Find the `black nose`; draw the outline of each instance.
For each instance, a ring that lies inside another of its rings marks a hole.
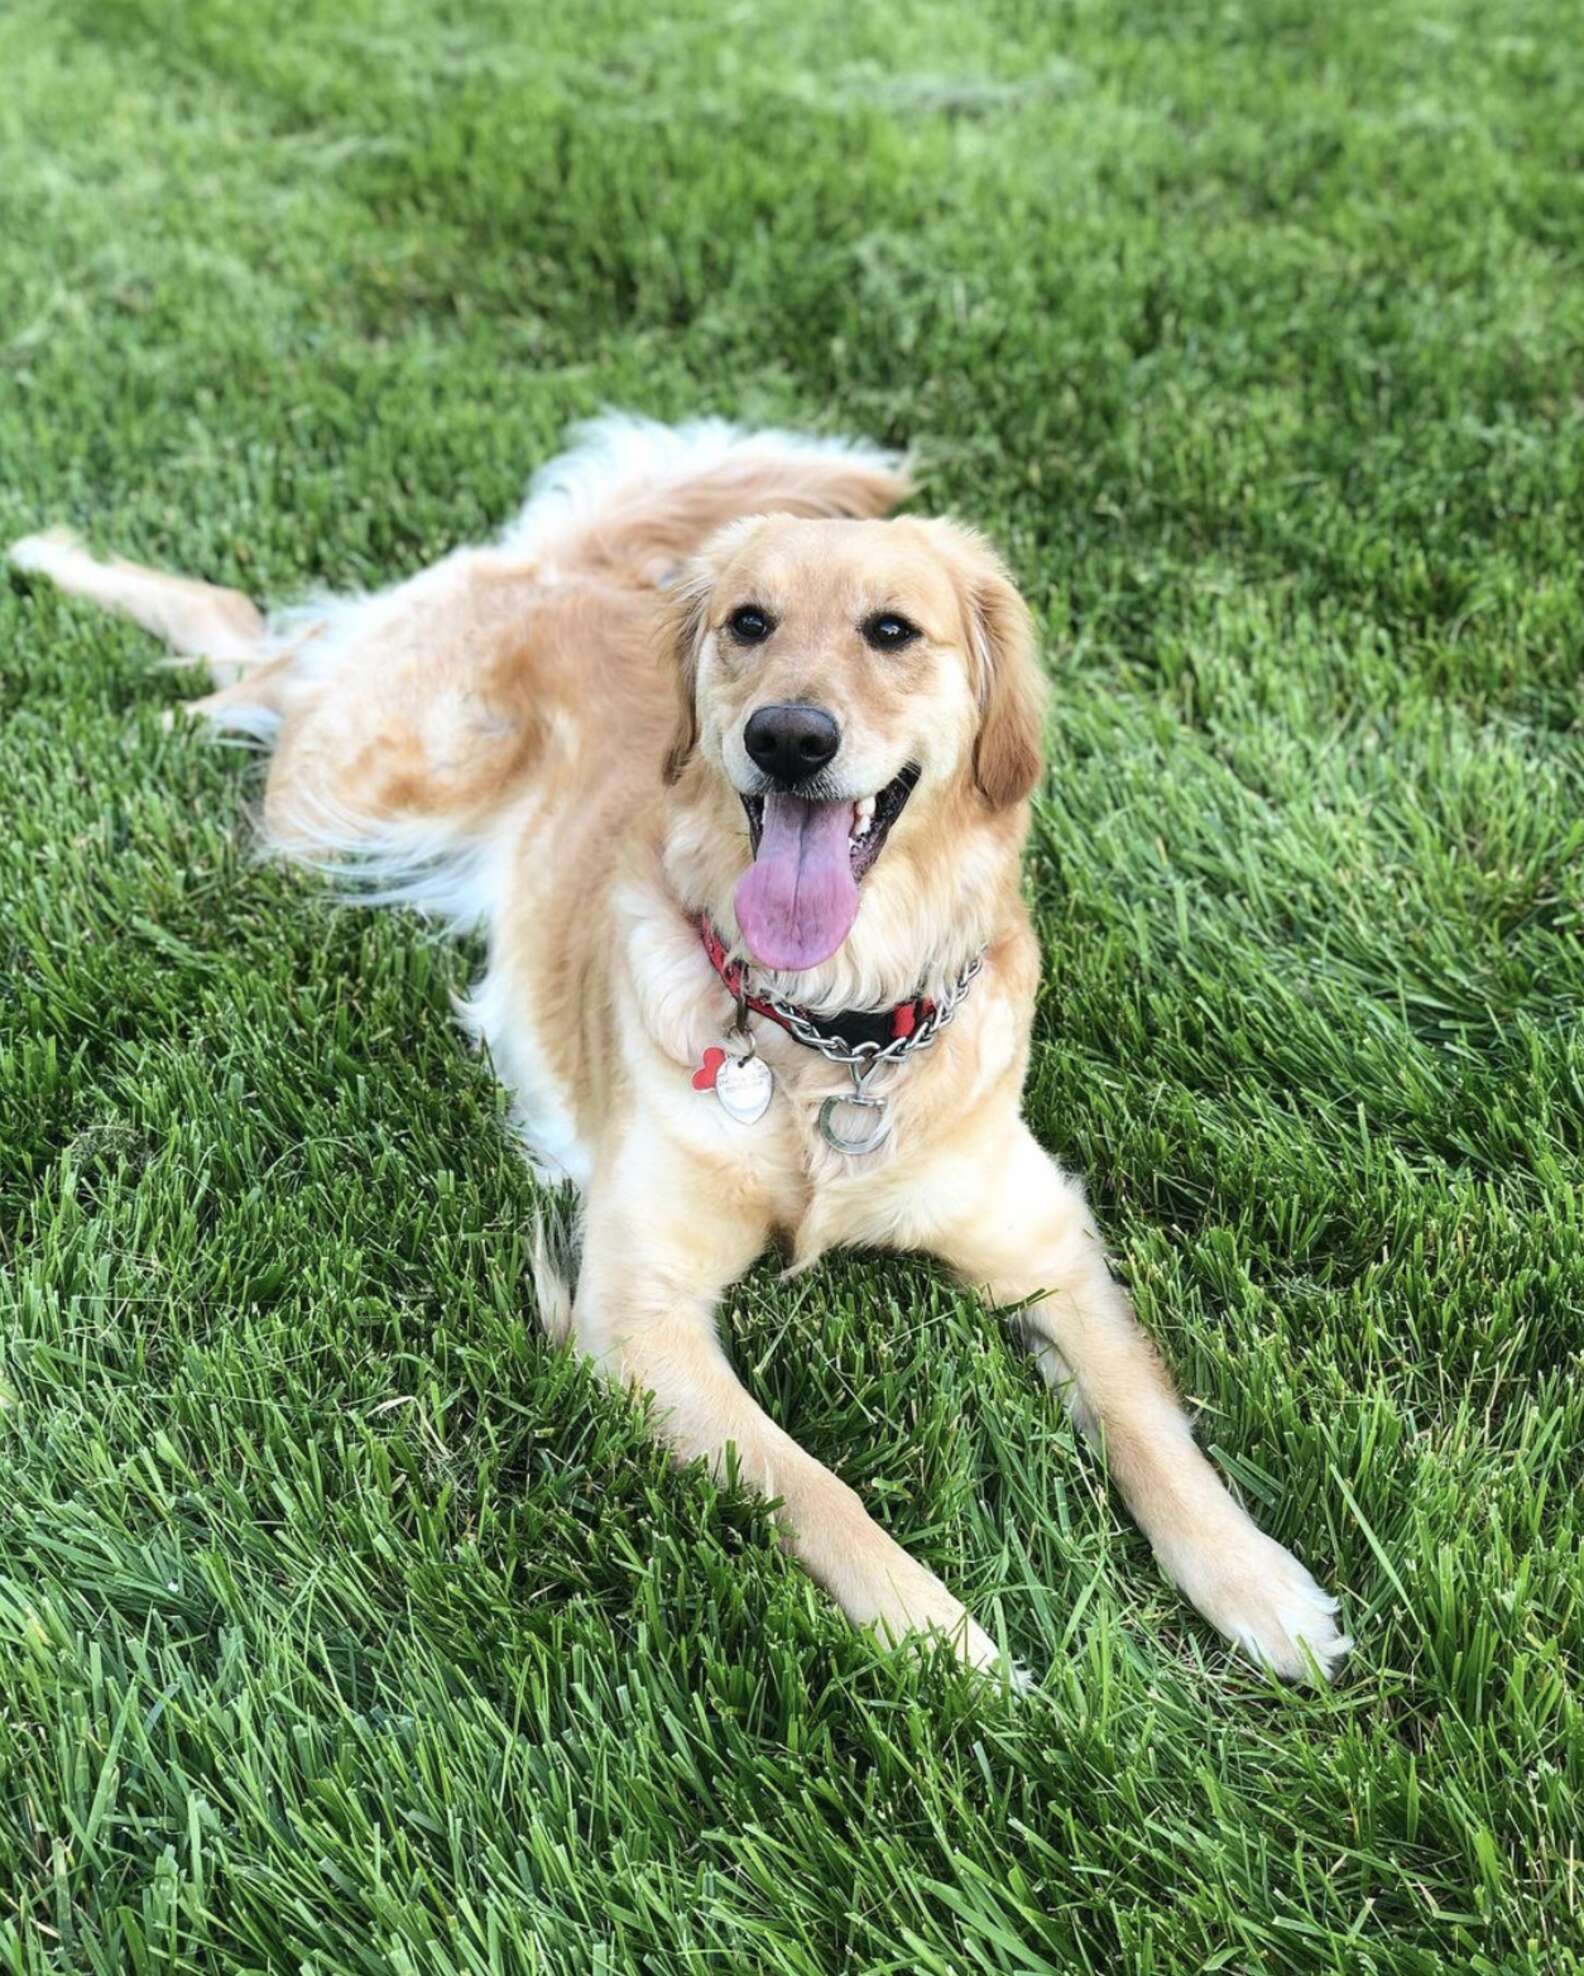
[[[744,745],[753,762],[778,784],[790,787],[816,774],[832,760],[840,746],[840,730],[832,714],[817,706],[800,702],[762,706],[750,716],[744,731]]]

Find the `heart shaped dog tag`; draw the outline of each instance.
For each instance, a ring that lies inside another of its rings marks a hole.
[[[763,1117],[768,1108],[773,1091],[774,1077],[770,1068],[757,1054],[740,1057],[727,1057],[715,1072],[714,1090],[719,1103],[729,1116],[743,1124],[753,1124]]]

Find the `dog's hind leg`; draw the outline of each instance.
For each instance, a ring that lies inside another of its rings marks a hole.
[[[8,553],[13,568],[47,577],[67,594],[81,597],[128,618],[165,641],[180,662],[203,663],[216,683],[215,690],[187,703],[189,712],[227,730],[266,740],[273,738],[285,714],[289,658],[278,653],[259,608],[242,593],[115,558],[94,557],[68,529],[54,529],[15,542]]]
[[[166,641],[180,657],[206,661],[220,686],[230,684],[240,668],[255,665],[265,657],[265,621],[256,606],[241,593],[197,580],[151,569],[117,558],[103,561],[90,553],[69,530],[55,529],[19,540],[9,549],[9,562],[21,571],[46,575],[62,590],[126,616]]]
[[[268,618],[241,593],[115,559],[99,559],[63,530],[25,538],[9,551],[14,567],[51,578],[61,589],[129,617],[167,642],[179,657],[208,665],[218,689],[189,703],[188,711],[223,730],[247,734],[273,751],[263,808],[271,848],[347,880],[369,902],[399,899],[451,916],[457,860],[477,848],[483,811],[532,738],[527,686],[513,677],[510,636],[526,600],[527,578],[502,601],[490,592],[493,615],[481,626],[469,573],[480,560],[465,553],[378,596],[328,600]]]

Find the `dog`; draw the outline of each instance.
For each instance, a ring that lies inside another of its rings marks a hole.
[[[736,1377],[715,1328],[720,1295],[774,1242],[798,1271],[839,1245],[929,1252],[998,1307],[1016,1306],[1041,1371],[1095,1444],[1166,1575],[1222,1634],[1280,1677],[1325,1679],[1348,1647],[1330,1598],[1296,1557],[1260,1531],[1198,1449],[1169,1379],[1111,1272],[1081,1189],[1038,1144],[1019,1112],[1041,958],[1021,891],[1020,858],[1042,762],[1043,677],[1029,611],[990,544],[952,521],[891,514],[911,488],[897,457],[858,443],[609,416],[534,479],[524,509],[492,546],[461,549],[393,589],[264,615],[242,594],[94,556],[63,532],[17,543],[12,564],[128,615],[212,672],[197,715],[270,748],[262,827],[276,852],[330,871],[370,900],[405,903],[488,936],[488,965],[464,1013],[513,1095],[516,1129],[540,1174],[578,1189],[582,1244],[575,1290],[542,1266],[541,1316],[617,1381],[652,1396],[655,1427],[681,1460],[727,1465],[772,1500],[785,1543],[855,1622],[899,1643],[938,1633],[973,1667],[998,1667],[999,1649],[948,1588],[889,1537],[850,1488],[765,1415]]]

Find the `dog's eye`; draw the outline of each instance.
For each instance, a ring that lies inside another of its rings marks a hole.
[[[860,628],[867,643],[876,650],[888,652],[898,650],[917,639],[921,635],[918,627],[894,612],[881,612],[867,619]]]
[[[726,622],[734,638],[741,644],[757,644],[768,638],[774,628],[773,621],[767,612],[755,605],[744,605],[733,611]]]

